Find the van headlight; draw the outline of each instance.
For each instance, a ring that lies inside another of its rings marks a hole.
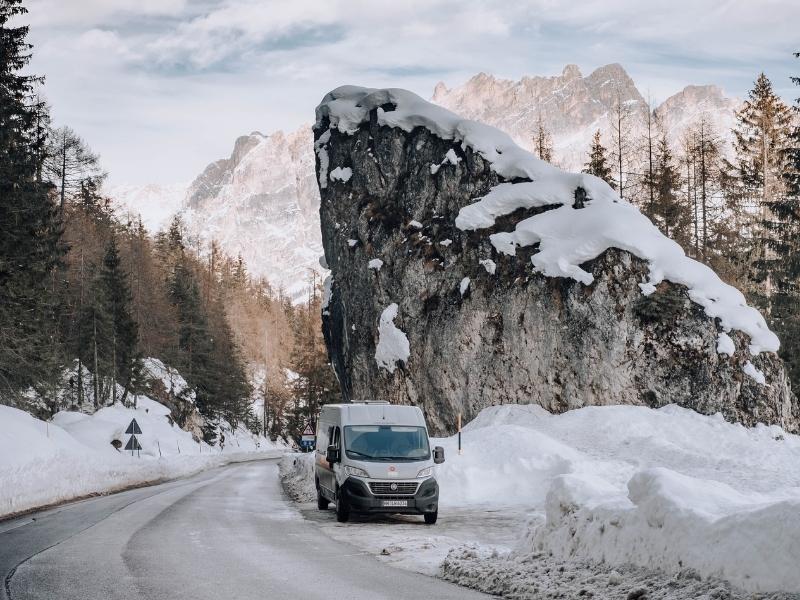
[[[433,469],[434,468],[430,466],[423,469],[418,472],[417,477],[420,478],[428,477],[432,475]]]
[[[345,466],[344,470],[347,475],[352,476],[358,477],[369,478],[368,473],[364,470],[360,468],[351,466]]]

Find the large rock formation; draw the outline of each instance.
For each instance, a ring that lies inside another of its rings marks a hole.
[[[323,243],[330,272],[323,315],[326,342],[346,399],[383,399],[422,406],[434,432],[452,431],[458,412],[468,420],[485,406],[497,403],[537,403],[555,413],[580,406],[627,403],[656,407],[674,403],[744,423],[778,423],[791,430],[798,429],[798,409],[777,354],[777,339],[737,291],[722,283],[711,270],[689,259],[630,205],[618,201],[607,185],[592,176],[566,174],[536,160],[494,129],[463,120],[406,92],[345,87],[330,93],[319,107],[315,135]]]

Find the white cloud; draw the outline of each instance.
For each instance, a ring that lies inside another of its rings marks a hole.
[[[790,51],[799,50],[793,26],[800,18],[797,3],[771,0],[760,2],[696,0],[671,0],[643,3],[638,0],[584,0],[579,7],[567,0],[290,0],[30,0],[31,40],[36,44],[33,69],[47,76],[46,89],[57,119],[78,129],[101,152],[113,178],[144,181],[190,180],[208,162],[227,153],[236,135],[253,130],[290,129],[311,118],[315,104],[328,89],[343,83],[404,86],[428,96],[439,79],[455,85],[481,70],[505,77],[557,74],[566,63],[578,63],[585,73],[608,62],[622,62],[640,86],[660,99],[689,83],[719,83],[731,94],[742,95],[759,70],[765,69],[780,90],[789,90],[787,75],[798,70]]]

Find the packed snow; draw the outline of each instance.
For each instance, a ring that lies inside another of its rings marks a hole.
[[[469,277],[464,277],[461,281],[459,285],[460,296],[464,296],[467,291],[469,287],[471,281]]]
[[[439,164],[435,164],[431,165],[430,170],[431,174],[433,175],[437,174],[441,167],[446,164],[457,165],[457,163],[461,161],[461,158],[457,156],[454,149],[449,149],[445,155],[444,159]]]
[[[174,423],[166,406],[139,395],[136,410],[117,404],[103,408],[91,415],[78,412],[59,411],[50,422],[37,419],[26,412],[0,405],[0,517],[93,494],[100,494],[188,475],[230,462],[278,455],[286,449],[240,427],[234,431],[224,423],[220,432],[225,438],[224,448],[195,441],[191,434]],[[111,443],[116,441],[123,449],[131,437],[124,433],[134,417],[142,431],[137,437],[142,449],[132,455],[130,451],[118,450]]]
[[[411,220],[408,224],[410,228],[411,227],[418,229],[422,229],[424,225],[420,222],[416,220]]]
[[[328,93],[317,108],[315,128],[320,129],[327,118],[328,128],[319,139],[328,135],[334,129],[350,135],[369,119],[370,111],[376,110],[378,124],[410,132],[416,127],[424,127],[442,139],[460,142],[462,149],[471,148],[489,162],[494,171],[507,180],[524,179],[529,181],[499,184],[475,203],[462,208],[456,220],[456,226],[464,231],[484,229],[494,225],[496,217],[508,214],[520,208],[551,208],[519,222],[514,231],[493,234],[489,238],[498,252],[514,255],[517,247],[539,244],[539,251],[531,257],[534,268],[547,276],[572,278],[589,286],[594,277],[579,266],[613,247],[625,250],[649,262],[649,280],[642,283],[642,293],[652,293],[658,283],[666,280],[687,286],[691,300],[702,306],[710,319],[719,318],[723,329],[744,331],[751,338],[750,353],[779,350],[779,340],[756,309],[749,306],[740,291],[724,283],[712,269],[687,257],[677,243],[666,237],[632,205],[624,201],[602,180],[591,175],[567,173],[537,158],[517,145],[507,134],[487,125],[465,119],[406,90],[342,86]],[[580,204],[575,201],[579,187],[586,191],[586,201]]]
[[[448,238],[441,241],[439,243],[441,246],[446,247],[452,244],[452,240]]]
[[[328,182],[328,170],[330,162],[326,146],[330,139],[331,135],[330,131],[325,131],[314,143],[314,147],[320,163],[319,176],[318,180],[320,188],[323,189],[327,188]]]
[[[194,402],[195,398],[194,392],[190,390],[188,384],[182,375],[174,368],[166,365],[158,358],[148,357],[143,360],[143,371],[146,376],[152,379],[160,380],[164,385],[167,392],[174,397],[179,397]]]
[[[733,341],[727,333],[720,332],[718,336],[717,351],[720,354],[724,354],[729,356],[733,356],[735,352],[735,345]]]
[[[368,263],[368,268],[371,269],[378,271],[381,269],[384,263],[381,259],[375,258],[376,259],[371,259]]]
[[[439,441],[447,448],[448,461],[438,469],[442,504],[455,506],[465,504],[522,505],[535,507],[545,518],[533,522],[516,549],[518,553],[544,552],[562,560],[579,560],[618,565],[631,564],[674,573],[689,567],[704,577],[720,577],[748,591],[800,591],[800,573],[796,568],[796,557],[800,555],[800,438],[775,426],[750,428],[726,422],[720,415],[706,416],[673,405],[658,410],[631,406],[589,407],[554,416],[537,406],[509,405],[487,408],[463,430],[464,456],[457,456],[455,437]]]
[[[478,262],[482,265],[488,274],[493,275],[495,274],[497,265],[493,260],[489,259],[483,259]]]
[[[495,593],[509,591],[509,597],[530,598],[534,587],[560,597],[579,597],[589,590],[597,597],[607,597],[609,588],[626,594],[644,586],[653,598],[721,597],[738,598],[774,591],[800,593],[800,572],[795,565],[800,552],[800,438],[774,426],[747,427],[726,422],[721,415],[706,416],[673,405],[659,409],[631,406],[587,407],[555,415],[536,405],[508,405],[486,408],[462,432],[463,455],[458,454],[456,436],[431,441],[446,449],[446,462],[435,469],[440,486],[439,523],[434,531],[410,527],[397,531],[383,521],[377,531],[361,527],[329,532],[374,552],[386,547],[400,566],[430,573],[432,558],[442,563],[448,542],[453,549],[443,566],[444,577]],[[306,500],[313,497],[313,462],[299,458],[293,485]],[[451,536],[449,521],[470,523],[469,532]],[[520,534],[510,543],[492,544],[488,538],[505,539],[513,532]],[[396,523],[412,522],[413,517],[397,517]]]
[[[348,182],[352,176],[352,169],[349,167],[337,167],[330,172],[330,177],[331,181],[340,181],[344,183]]]
[[[385,369],[391,373],[395,372],[397,361],[407,362],[410,352],[409,342],[405,333],[394,325],[394,320],[399,312],[397,303],[391,303],[381,314],[378,328],[379,340],[376,348],[375,359],[379,367]]]
[[[753,362],[747,361],[742,369],[744,373],[753,379],[757,382],[762,385],[766,385],[766,381],[764,373],[751,363]]]

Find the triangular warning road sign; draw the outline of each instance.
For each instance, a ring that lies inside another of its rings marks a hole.
[[[134,418],[129,425],[125,433],[129,435],[134,434],[142,434],[142,432],[135,418]]]
[[[142,448],[137,439],[135,435],[131,435],[127,444],[124,449],[133,451],[134,450],[141,450]]]
[[[303,436],[314,436],[315,432],[313,428],[311,423],[307,423],[302,433]]]

